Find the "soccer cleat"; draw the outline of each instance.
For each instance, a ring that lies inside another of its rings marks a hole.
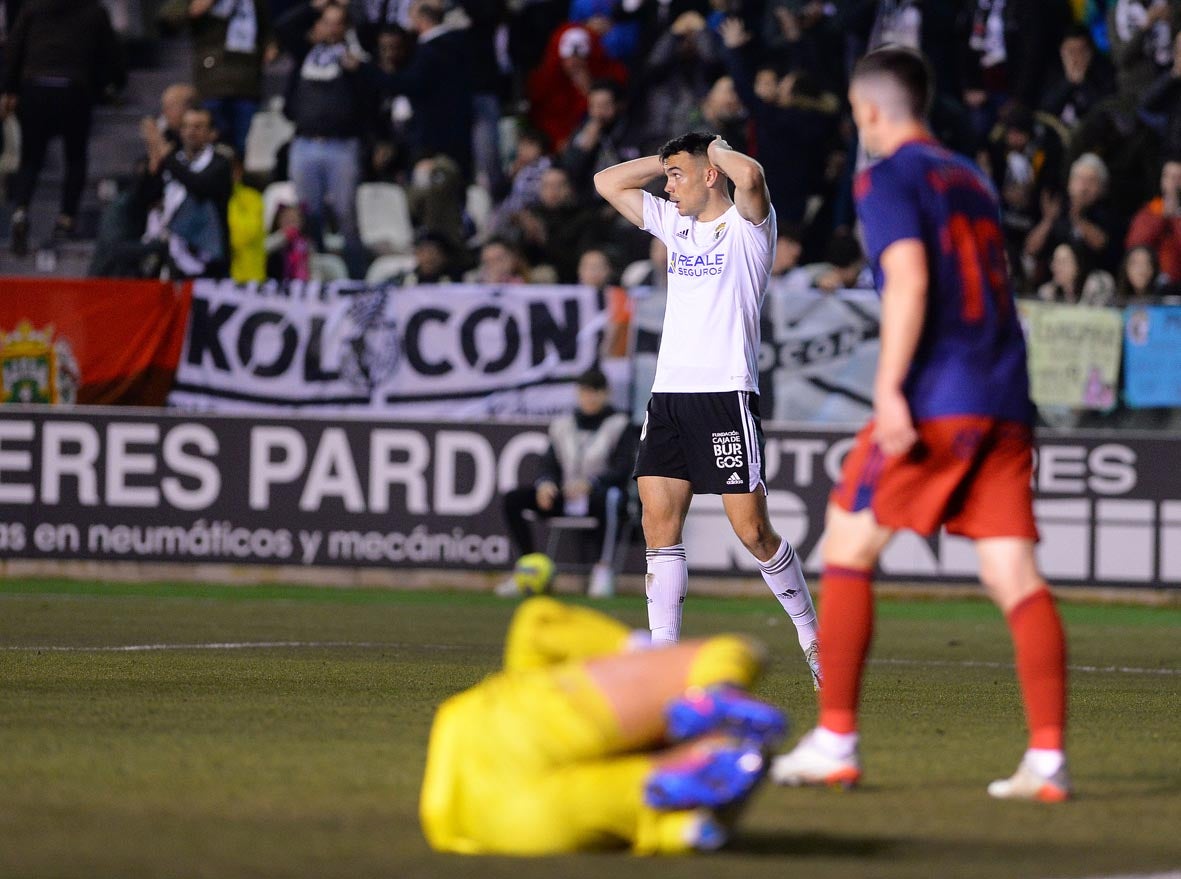
[[[730,831],[726,823],[718,816],[709,810],[702,809],[698,811],[689,827],[687,840],[693,849],[699,851],[715,851],[721,848],[729,841]]]
[[[677,810],[701,808],[720,808],[745,798],[762,778],[766,770],[767,762],[757,747],[720,746],[700,749],[688,755],[684,758],[657,768],[647,778],[644,788],[644,801],[650,807],[663,810]]]
[[[762,747],[774,746],[787,732],[787,717],[780,709],[754,698],[744,691],[730,685],[720,685],[706,689],[692,689],[684,696],[670,703],[665,712],[667,737],[673,741],[681,741],[697,737],[710,732],[721,732]]]
[[[811,673],[815,691],[820,691],[822,682],[819,660],[819,653],[818,642],[813,641],[804,652],[804,656]]]
[[[998,799],[1026,800],[1050,803],[1064,802],[1072,797],[1072,786],[1064,763],[1052,776],[1044,776],[1032,768],[1024,759],[1010,778],[993,781],[988,786],[988,795]]]
[[[790,752],[773,759],[769,777],[777,784],[796,787],[801,786],[824,785],[848,789],[856,785],[861,777],[860,760],[855,750],[849,758],[834,757],[821,748],[815,740],[814,731],[804,736]]]

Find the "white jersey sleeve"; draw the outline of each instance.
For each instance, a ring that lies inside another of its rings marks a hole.
[[[667,245],[671,236],[676,230],[676,222],[679,215],[675,205],[666,199],[657,197],[643,190],[643,216],[644,224],[642,228]]]

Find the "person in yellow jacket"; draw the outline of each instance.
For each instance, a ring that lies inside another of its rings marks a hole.
[[[264,204],[262,194],[256,189],[243,183],[243,168],[240,159],[235,159],[233,164],[234,170],[234,185],[227,209],[227,215],[230,243],[230,275],[233,280],[240,283],[266,280],[266,253],[265,249],[266,231],[264,227]]]
[[[763,647],[744,637],[728,635],[652,648],[646,632],[637,633],[599,612],[536,596],[521,603],[507,633],[503,670],[441,704],[432,726],[420,802],[420,818],[427,841],[435,850],[466,854],[541,855],[624,847],[642,855],[714,849],[726,842],[737,813],[765,772],[767,752],[787,731],[783,712],[746,694],[765,662]]]

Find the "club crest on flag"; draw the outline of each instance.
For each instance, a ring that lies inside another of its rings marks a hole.
[[[75,403],[80,376],[76,359],[66,339],[61,337],[55,338],[53,325],[37,330],[28,320],[21,320],[10,334],[0,329],[0,403],[38,403],[42,404]]]

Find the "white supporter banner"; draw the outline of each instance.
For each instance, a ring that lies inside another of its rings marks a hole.
[[[773,380],[771,407],[764,405],[764,417],[782,421],[828,424],[860,424],[872,414],[871,393],[879,350],[880,301],[873,291],[843,291],[827,294],[811,291],[788,293],[770,290],[764,306],[764,335],[760,359],[760,375],[770,374]]]
[[[192,314],[169,406],[215,412],[373,412],[419,417],[462,418],[552,414],[570,408],[574,378],[595,362],[605,317],[594,287],[519,285],[499,287],[460,285],[403,288],[346,283],[239,286],[229,282],[197,281],[194,286]]]

